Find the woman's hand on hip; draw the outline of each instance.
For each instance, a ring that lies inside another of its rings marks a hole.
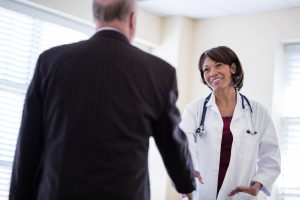
[[[258,192],[260,191],[263,186],[261,183],[257,182],[253,182],[251,186],[249,187],[239,186],[228,194],[230,196],[232,196],[236,194],[237,193],[242,192],[247,193],[254,196],[257,196]]]

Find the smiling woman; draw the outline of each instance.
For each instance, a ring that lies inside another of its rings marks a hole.
[[[202,81],[211,89],[212,93],[206,98],[201,99],[188,104],[183,114],[181,126],[189,140],[189,145],[196,171],[195,175],[198,180],[197,190],[194,194],[194,199],[219,200],[253,200],[257,199],[257,195],[261,191],[268,195],[271,194],[273,184],[280,172],[280,152],[276,132],[272,121],[266,109],[258,103],[249,99],[239,92],[243,85],[243,69],[238,57],[231,49],[225,46],[219,46],[206,51],[200,56],[199,65]]]
[[[33,73],[36,60],[39,53],[46,49],[59,44],[72,42],[88,38],[89,34],[80,32],[71,28],[67,28],[41,19],[30,15],[21,13],[12,9],[20,8],[25,12],[35,15],[41,11],[35,8],[21,4],[17,4],[13,2],[1,1],[0,6],[0,180],[0,199],[3,200],[7,199],[11,173],[11,168],[13,160],[16,142],[18,134],[22,112],[25,93]],[[51,15],[46,16],[51,19]],[[70,23],[76,23],[70,20]],[[78,24],[79,28],[82,25]],[[86,31],[88,28],[84,28]]]

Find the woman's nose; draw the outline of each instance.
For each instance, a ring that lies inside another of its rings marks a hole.
[[[211,77],[216,75],[217,74],[217,70],[213,68],[211,68],[210,71],[209,77],[210,75]]]

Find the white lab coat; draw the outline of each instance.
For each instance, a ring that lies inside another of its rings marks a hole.
[[[219,192],[217,200],[252,200],[257,198],[244,193],[239,193],[230,198],[228,194],[238,186],[250,186],[252,181],[257,181],[263,184],[262,190],[265,194],[270,195],[272,190],[273,183],[280,173],[280,153],[277,135],[272,121],[266,109],[258,103],[249,99],[253,112],[252,121],[253,119],[253,126],[250,120],[248,103],[244,102],[246,109],[242,109],[242,100],[239,94],[230,126],[233,137],[230,162],[221,188]],[[207,110],[204,125],[206,131],[205,135],[200,135],[195,143],[193,134],[199,126],[201,118],[204,101],[203,99],[188,104],[183,114],[180,126],[184,131],[188,138],[190,150],[195,168],[199,171],[205,184],[201,184],[197,181],[197,189],[194,195],[194,200],[216,200],[220,154],[223,125],[223,121],[215,101],[215,97],[213,93],[207,105]],[[253,128],[258,132],[254,136],[246,133],[247,129],[252,129]]]

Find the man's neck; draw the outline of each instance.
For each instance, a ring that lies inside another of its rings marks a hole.
[[[123,34],[128,40],[130,39],[129,34],[128,28],[127,27],[125,23],[126,22],[123,22],[118,20],[114,20],[108,23],[102,22],[96,22],[96,29],[97,31],[106,30],[112,30],[117,31]]]
[[[97,32],[105,30],[110,30],[120,32],[117,28],[113,27],[106,26],[108,27],[102,27],[97,29],[96,32]]]

